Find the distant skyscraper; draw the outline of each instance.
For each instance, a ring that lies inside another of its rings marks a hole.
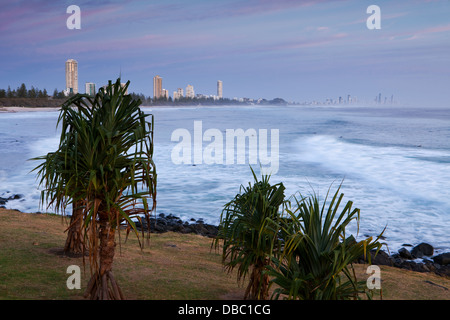
[[[158,75],[156,75],[153,79],[153,98],[156,99],[161,98],[162,96],[163,91],[162,84],[162,78]]]
[[[95,96],[96,92],[96,88],[94,83],[87,82],[89,83],[85,83],[85,93],[91,96]]]
[[[178,88],[176,92],[174,90],[174,99],[179,99],[183,97],[183,90],[182,88]]]
[[[186,88],[186,98],[194,98],[195,96],[194,89],[192,85],[188,85]]]
[[[68,59],[65,64],[66,86],[66,93],[69,94],[71,93],[76,94],[78,93],[78,72],[77,61],[72,59]]]
[[[217,95],[219,99],[223,98],[223,82],[220,80],[218,80],[217,83]]]

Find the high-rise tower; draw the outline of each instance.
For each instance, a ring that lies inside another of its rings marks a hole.
[[[220,80],[218,80],[217,83],[217,95],[219,99],[223,98],[223,82]]]
[[[191,98],[192,100],[195,96],[194,89],[192,85],[188,85],[186,88],[186,98]]]
[[[158,75],[156,75],[153,79],[153,97],[154,99],[158,99],[162,97],[163,90],[162,85],[162,78]]]
[[[94,83],[88,82],[86,83],[85,84],[85,93],[91,96],[95,96],[96,92],[96,88]]]
[[[77,61],[73,59],[68,59],[70,60],[67,60],[65,65],[66,81],[66,91],[69,95],[70,93],[77,94],[78,92],[78,72]]]

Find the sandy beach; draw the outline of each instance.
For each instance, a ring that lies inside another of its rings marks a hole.
[[[28,112],[50,112],[59,111],[61,107],[20,107],[16,106],[10,107],[0,106],[0,113],[7,113]],[[207,107],[211,108],[211,106],[202,106],[190,105],[182,106],[184,105],[178,106],[159,105],[151,106],[146,106],[142,105],[141,108],[151,109],[152,108],[167,108],[165,109],[174,108],[172,109],[181,108],[190,108]]]
[[[54,111],[58,111],[60,110],[59,106],[58,108],[52,107],[35,107],[37,108],[29,107],[20,107],[14,106],[16,107],[0,107],[0,113],[7,113],[26,112],[46,112],[46,111],[50,112]]]

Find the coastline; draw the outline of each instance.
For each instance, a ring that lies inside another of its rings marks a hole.
[[[8,113],[27,112],[47,112],[58,111],[61,109],[58,107],[22,107],[12,106],[10,107],[0,106],[0,113]]]
[[[30,112],[48,112],[59,111],[61,107],[30,107],[8,106],[0,106],[0,113],[7,113]],[[220,109],[229,105],[150,105],[152,106],[145,105],[141,105],[140,108],[151,109],[194,109],[206,107],[207,108],[216,108]],[[250,105],[242,105],[243,108],[248,107],[255,107],[255,106],[263,108],[269,106],[271,105],[263,105],[259,106],[255,105],[254,106]]]
[[[445,277],[450,278],[450,252],[435,254],[434,249],[430,244],[423,243],[412,245],[405,245],[396,252],[386,252],[383,247],[376,255],[375,249],[370,252],[371,260],[371,265],[382,265],[423,273],[433,273]],[[161,213],[156,216],[151,217],[148,222],[144,220],[135,222],[136,228],[138,232],[162,233],[173,232],[183,234],[195,234],[204,237],[213,238],[217,237],[219,226],[206,223],[202,218],[196,219],[192,218],[188,221],[184,221],[179,217],[172,214],[167,214]],[[0,209],[18,212],[22,211],[15,209],[8,209],[4,206],[8,201],[20,199],[22,195],[12,195],[7,198],[0,198]],[[367,258],[361,257],[353,263],[369,263]],[[40,212],[30,213],[23,212],[23,213],[36,215],[45,214]]]
[[[8,106],[0,106],[0,113],[8,113],[31,112],[53,112],[60,111],[60,107],[28,107]],[[194,108],[205,107],[201,105],[199,106],[194,105],[178,106],[158,105],[154,105],[156,106],[140,106],[140,108],[144,108],[148,109],[157,108],[165,109]],[[211,107],[212,106],[207,106],[207,107]],[[220,108],[220,106],[216,107]]]
[[[43,112],[59,110],[59,108],[49,107],[0,107],[0,109],[5,110],[2,112],[26,112],[41,111]],[[403,262],[403,260],[399,260],[395,262],[395,259],[399,259],[397,251],[386,251],[390,255],[385,259],[389,259],[389,257],[392,257],[390,263],[397,263],[399,266],[403,266],[406,268],[420,268],[410,263]],[[161,110],[169,108],[170,109],[180,109],[184,108],[189,109],[199,109],[205,106],[164,106],[142,106],[142,108],[157,109]],[[412,243],[412,245],[404,245],[408,251],[418,244],[418,242],[408,242],[407,240],[399,243]],[[422,259],[418,259],[412,260],[410,259],[406,261],[411,261],[417,264],[422,264]],[[404,236],[414,238],[415,233],[411,232],[410,234]],[[213,106],[217,108],[222,108],[219,106]],[[158,222],[157,226],[160,227],[161,226]],[[444,252],[449,252],[449,250],[445,250]],[[178,209],[177,211],[174,210],[173,212],[177,213]],[[447,237],[443,237],[444,241]],[[183,228],[180,227],[180,230],[183,230]],[[426,259],[431,259],[431,256],[428,258]],[[9,118],[6,115],[5,118]],[[381,248],[385,250],[385,247]],[[184,222],[181,223],[183,226]],[[169,207],[169,211],[171,210]]]
[[[424,243],[420,243],[413,246],[410,249],[404,248],[410,245],[406,245],[395,253],[389,254],[382,248],[375,256],[376,250],[370,251],[372,265],[383,265],[418,272],[429,272],[446,277],[450,277],[450,252],[434,254],[434,249],[430,244]],[[167,232],[192,233],[211,238],[216,238],[219,226],[204,223],[202,218],[196,220],[192,218],[188,221],[183,221],[178,217],[171,214],[167,215],[162,213],[155,217],[150,219],[150,226],[145,222],[136,224],[138,231],[146,231],[150,230],[151,233],[163,233]],[[361,257],[354,263],[368,263],[368,259]]]

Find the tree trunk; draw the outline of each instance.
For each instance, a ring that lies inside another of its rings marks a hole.
[[[115,229],[110,227],[108,223],[103,221],[99,221],[100,226],[99,233],[100,241],[98,270],[93,274],[89,282],[85,293],[85,297],[88,297],[93,300],[123,300],[124,297],[119,286],[113,276],[112,271],[112,267],[116,244],[115,239]]]
[[[250,299],[251,300],[266,300],[269,295],[268,289],[269,291],[269,278],[267,274],[263,274],[266,264],[264,261],[258,261],[254,266],[252,272],[250,276],[249,283],[245,293],[244,300]]]
[[[68,233],[67,238],[65,243],[64,252],[70,254],[80,254],[84,253],[84,249],[85,249],[84,245],[82,229],[83,219],[83,201],[78,201],[73,203],[72,208],[72,215],[69,228],[68,229]]]

